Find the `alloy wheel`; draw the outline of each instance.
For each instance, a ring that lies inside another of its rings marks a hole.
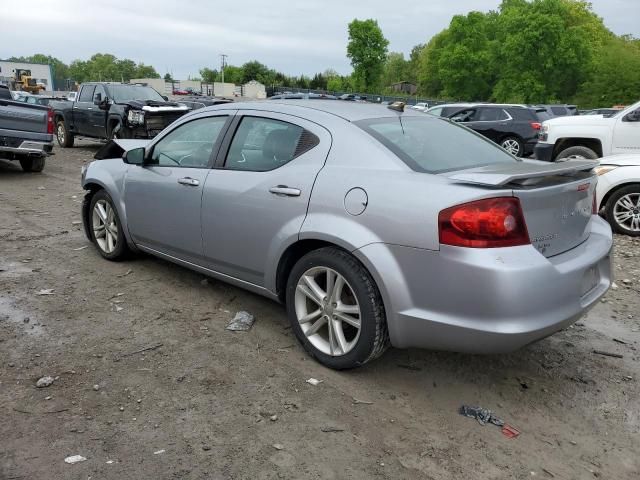
[[[57,127],[57,135],[58,141],[61,145],[65,143],[65,131],[63,123],[59,123]]]
[[[362,316],[360,308],[353,289],[344,277],[334,270],[327,267],[313,267],[305,272],[298,281],[295,294],[295,312],[302,331],[312,345],[324,354],[332,356],[341,356],[350,352],[356,345],[360,336]]]
[[[620,198],[616,203],[613,210],[613,214],[616,222],[620,227],[633,232],[640,232],[640,193],[630,193]]]
[[[517,140],[513,139],[507,139],[502,142],[501,146],[508,152],[513,155],[518,155],[520,151],[520,146]]]
[[[114,252],[117,247],[118,237],[118,227],[114,210],[110,203],[102,199],[95,203],[92,215],[92,226],[96,242],[101,250],[108,254]]]

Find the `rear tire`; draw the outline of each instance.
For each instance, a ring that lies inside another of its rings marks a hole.
[[[130,252],[125,238],[122,224],[117,211],[111,198],[105,190],[100,190],[92,196],[87,220],[91,238],[101,256],[110,261],[119,261],[125,259]]]
[[[31,157],[29,158],[24,158],[19,160],[21,166],[24,172],[29,172],[38,173],[43,171],[45,164],[45,157]]]
[[[606,203],[605,210],[605,217],[610,224],[613,230],[617,233],[636,237],[640,235],[640,185],[629,185],[613,192]]]
[[[65,148],[69,148],[73,147],[74,143],[74,136],[68,129],[64,120],[59,120],[56,124],[56,135],[58,143],[61,147]]]
[[[598,159],[599,155],[594,151],[588,147],[580,146],[574,146],[568,148],[564,150],[557,156],[555,160],[576,158],[574,159]]]
[[[506,137],[500,142],[500,146],[508,152],[518,157],[522,157],[524,153],[524,145],[521,139],[517,137]]]
[[[359,367],[383,354],[390,344],[384,306],[378,289],[372,277],[360,262],[347,252],[333,247],[328,247],[310,252],[297,262],[290,273],[286,289],[286,303],[289,320],[296,337],[311,356],[327,367],[338,370]],[[319,295],[314,295],[314,301],[305,291],[312,293],[305,280],[311,278],[315,286],[319,287]],[[333,280],[332,285],[342,284],[340,291],[327,286],[323,279],[329,280],[326,272],[332,272]],[[301,322],[305,316],[314,319]]]

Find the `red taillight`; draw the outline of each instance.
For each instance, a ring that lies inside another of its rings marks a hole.
[[[54,132],[54,112],[52,108],[48,108],[47,119],[47,134],[53,134]]]
[[[539,122],[530,122],[530,125],[534,130],[539,131],[541,130],[542,124]]]
[[[443,210],[439,215],[439,235],[441,244],[463,247],[484,248],[509,247],[530,244],[529,236],[519,200],[513,197],[500,197],[480,200],[460,205]]]

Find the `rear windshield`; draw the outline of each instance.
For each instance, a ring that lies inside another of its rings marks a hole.
[[[354,123],[378,140],[401,159],[412,169],[419,172],[440,173],[502,163],[518,162],[517,158],[510,155],[493,143],[469,129],[447,120],[434,117],[399,117],[395,117],[361,120]]]

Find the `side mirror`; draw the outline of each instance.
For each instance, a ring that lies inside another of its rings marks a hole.
[[[100,93],[98,93],[94,95],[94,97],[93,101],[94,105],[100,105],[100,104],[102,101],[102,97]]]
[[[166,101],[170,100],[168,98],[168,96],[164,95],[163,95],[162,98]]]
[[[640,122],[640,109],[639,109],[630,113],[625,116],[624,120],[630,122]]]
[[[145,157],[145,149],[142,147],[138,148],[135,148],[125,152],[122,157],[124,163],[134,165],[143,165]]]

